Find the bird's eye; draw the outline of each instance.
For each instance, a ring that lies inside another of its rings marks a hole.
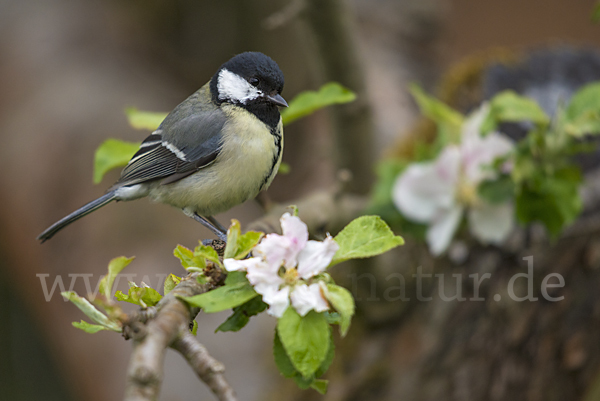
[[[260,82],[261,81],[257,78],[250,78],[249,83],[252,85],[256,87]]]

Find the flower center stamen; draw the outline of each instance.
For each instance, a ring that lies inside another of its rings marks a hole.
[[[288,268],[284,274],[283,280],[284,278],[285,285],[291,285],[295,283],[298,279],[298,273],[296,268],[290,268],[289,270]]]
[[[457,187],[456,196],[458,202],[465,205],[470,206],[475,206],[479,202],[479,198],[477,192],[477,187],[471,183],[468,182],[464,179],[460,179]]]

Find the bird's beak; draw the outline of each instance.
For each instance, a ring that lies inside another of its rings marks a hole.
[[[267,100],[272,103],[278,106],[284,107],[288,107],[288,105],[284,98],[279,94],[274,94],[276,95],[266,95]]]

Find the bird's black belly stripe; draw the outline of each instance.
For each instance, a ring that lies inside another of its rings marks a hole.
[[[277,149],[273,157],[272,165],[269,171],[266,175],[261,186],[261,190],[263,189],[272,175],[274,170],[276,166],[282,151],[281,138],[281,132],[278,133],[277,127],[273,127],[270,132],[274,138],[274,142]]]

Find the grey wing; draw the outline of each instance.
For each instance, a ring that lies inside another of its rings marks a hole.
[[[142,142],[140,149],[132,158],[122,172],[120,179],[113,187],[120,187],[163,178],[161,184],[168,184],[179,180],[211,164],[217,157],[222,145],[222,138],[221,131],[225,121],[225,116],[219,109],[198,113],[167,126],[162,126]]]

